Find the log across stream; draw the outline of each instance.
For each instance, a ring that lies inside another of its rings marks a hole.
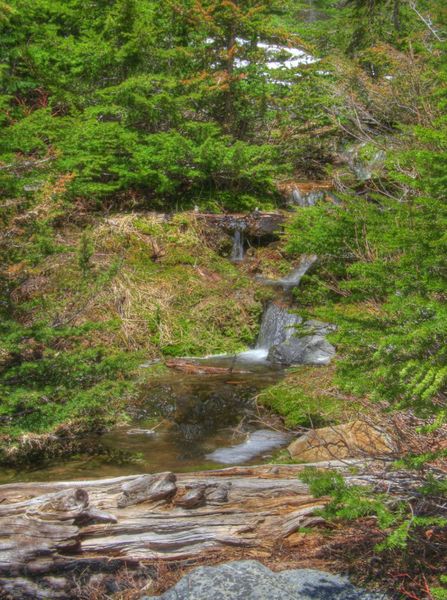
[[[237,555],[237,549],[250,553],[268,550],[307,523],[310,514],[325,501],[311,498],[306,487],[297,477],[303,466],[267,466],[239,467],[187,474],[175,474],[171,472],[88,481],[49,483],[20,483],[0,486],[0,587],[14,598],[72,598],[77,584],[87,585],[93,575],[112,572],[121,566],[133,569],[159,561],[186,561],[190,564],[209,555],[227,558]]]

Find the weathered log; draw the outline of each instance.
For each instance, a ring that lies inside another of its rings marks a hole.
[[[240,556],[258,556],[273,549],[279,540],[287,541],[287,537],[309,522],[315,509],[324,505],[325,499],[314,500],[297,476],[304,465],[267,465],[258,467],[238,467],[188,474],[168,473],[122,477],[93,481],[11,484],[0,486],[0,588],[11,598],[79,598],[79,585],[86,585],[90,578],[105,574],[124,566],[130,570],[165,561],[188,561],[189,565],[202,560],[210,554],[223,560]],[[349,466],[360,461],[329,461],[317,465],[348,470]]]
[[[243,229],[245,234],[254,238],[270,238],[277,235],[285,221],[285,215],[278,212],[262,212],[257,210],[250,213],[229,213],[223,214],[201,213],[196,213],[195,216],[197,220],[205,223],[207,227],[217,227],[223,230],[231,233],[236,229]]]
[[[117,502],[118,509],[124,507],[145,502],[155,502],[168,499],[175,495],[177,489],[176,484],[176,476],[171,472],[154,475],[145,475],[140,477],[135,480],[123,484],[122,489],[122,493]]]

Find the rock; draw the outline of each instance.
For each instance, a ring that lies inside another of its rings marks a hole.
[[[308,462],[336,459],[350,458],[368,455],[379,455],[390,454],[393,450],[392,443],[387,433],[362,421],[354,421],[350,423],[313,430],[300,437],[289,445],[288,450],[293,458]]]
[[[176,586],[158,598],[165,600],[207,600],[211,597],[216,600],[384,600],[384,594],[371,593],[354,587],[346,578],[315,570],[307,569],[291,570],[275,573],[257,561],[249,560],[221,564],[215,567],[200,567],[187,574]],[[149,597],[145,596],[142,600],[155,600],[155,596]]]
[[[297,364],[328,365],[331,361],[335,354],[335,347],[325,339],[325,335],[335,328],[331,325],[312,320],[303,323],[303,330],[309,332],[309,335],[299,336],[294,335],[280,344],[275,345],[271,347],[268,356],[268,360],[274,364],[292,365]]]

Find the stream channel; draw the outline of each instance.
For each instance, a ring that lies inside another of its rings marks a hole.
[[[87,436],[81,441],[76,455],[40,462],[32,468],[0,471],[0,483],[23,481],[53,481],[111,477],[150,472],[173,471],[177,472],[202,470],[242,464],[258,464],[267,460],[280,448],[286,446],[290,438],[285,433],[270,429],[258,418],[255,397],[262,389],[275,383],[283,377],[284,369],[267,361],[269,348],[290,338],[294,332],[294,326],[300,318],[280,303],[272,302],[265,308],[256,347],[236,355],[219,355],[202,358],[186,358],[187,362],[200,368],[192,374],[172,370],[148,383],[137,405],[132,407],[132,422],[106,433]],[[311,257],[285,279],[277,282],[280,288],[287,290],[298,284],[302,276],[315,260]],[[243,259],[243,247],[233,251],[234,263]],[[241,231],[237,228],[234,232],[234,245],[242,245]],[[217,373],[201,372],[200,367],[217,367]],[[159,419],[159,424],[154,427],[154,416]]]

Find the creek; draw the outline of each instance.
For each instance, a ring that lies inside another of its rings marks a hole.
[[[198,368],[195,374],[171,370],[154,378],[143,388],[138,403],[131,407],[131,422],[106,433],[86,436],[77,443],[75,455],[40,462],[32,467],[4,471],[0,476],[0,483],[23,481],[53,481],[108,477],[169,470],[181,472],[211,469],[227,464],[253,464],[268,460],[276,450],[287,445],[289,438],[283,433],[272,431],[258,416],[255,397],[262,389],[277,382],[283,375],[284,369],[267,361],[269,351],[272,347],[287,341],[293,336],[294,326],[300,323],[300,318],[279,302],[270,302],[264,311],[256,347],[235,355],[221,355],[187,358],[188,363]],[[287,290],[297,284],[316,258],[303,258],[301,265],[286,278],[276,282],[280,289]],[[236,227],[233,260],[243,260],[243,228]],[[207,372],[206,367],[210,367],[218,372]]]

